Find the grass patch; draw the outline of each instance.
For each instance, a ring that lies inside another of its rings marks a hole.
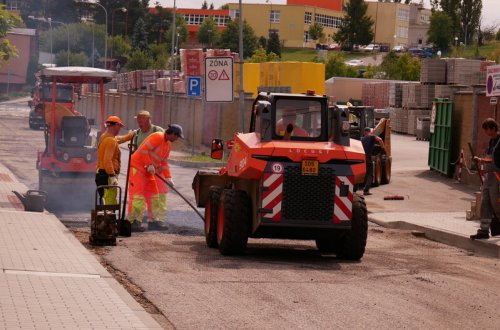
[[[223,161],[211,158],[210,156],[203,154],[199,154],[195,153],[191,155],[179,156],[171,159],[174,159],[180,161],[192,162],[207,163],[222,163]]]

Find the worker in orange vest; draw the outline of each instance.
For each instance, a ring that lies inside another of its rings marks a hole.
[[[484,177],[481,189],[480,224],[480,228],[476,234],[470,236],[471,239],[488,239],[490,230],[492,236],[500,235],[500,149],[500,135],[498,131],[498,123],[492,118],[488,118],[482,122],[482,127],[487,136],[490,137],[486,154],[483,158],[475,157],[473,159],[483,164]]]
[[[166,201],[166,195],[168,188],[165,183],[155,177],[155,174],[161,175],[170,185],[174,186],[169,167],[168,162],[171,150],[171,142],[175,142],[179,137],[184,138],[182,127],[176,123],[168,126],[165,132],[157,132],[148,136],[134,153],[131,158],[129,184],[130,198],[128,204],[128,219],[132,224],[132,231],[139,232],[145,230],[142,226],[142,219],[147,208],[147,204],[150,203],[151,207],[148,211],[147,218],[149,230],[160,230],[164,229],[163,222],[167,212]]]

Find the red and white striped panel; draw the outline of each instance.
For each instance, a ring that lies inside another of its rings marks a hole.
[[[342,221],[351,220],[352,216],[353,187],[354,176],[340,176],[336,178],[336,183],[334,201],[334,209],[333,222],[337,224]],[[340,196],[340,189],[341,185],[348,185],[348,192],[347,196]]]
[[[262,192],[262,208],[268,209],[272,209],[274,211],[271,213],[264,213],[262,218],[272,219],[273,222],[277,222],[281,221],[281,213],[283,194],[283,179],[284,175],[275,173],[264,173],[263,186],[268,189]]]

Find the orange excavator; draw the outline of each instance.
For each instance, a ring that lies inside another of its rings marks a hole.
[[[210,248],[218,248],[223,255],[241,254],[245,251],[249,238],[278,238],[314,240],[318,249],[323,252],[334,253],[340,258],[359,260],[364,254],[367,237],[367,210],[364,198],[356,193],[357,188],[363,183],[366,169],[364,152],[360,141],[349,138],[349,110],[328,106],[328,98],[310,91],[304,94],[275,93],[261,92],[253,102],[249,132],[237,133],[227,144],[228,156],[226,166],[218,171],[199,171],[194,178],[193,185],[197,206],[205,208],[205,241]],[[223,159],[224,140],[214,139],[212,143],[212,158]]]

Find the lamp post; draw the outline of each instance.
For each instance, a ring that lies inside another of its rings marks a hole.
[[[108,20],[108,16],[106,8],[104,6],[97,2],[90,2],[82,0],[75,0],[76,3],[91,4],[97,5],[101,7],[104,11],[105,15],[105,47],[104,64],[104,68],[106,68],[107,52],[107,34]]]
[[[239,0],[239,52],[240,58],[239,63],[240,73],[239,82],[240,86],[239,99],[240,125],[240,132],[244,132],[244,112],[245,108],[244,99],[244,88],[243,71],[244,67],[243,65],[244,61],[243,42],[243,13],[242,0]]]
[[[459,46],[458,45],[458,37],[453,38],[455,39],[455,47]]]
[[[50,32],[50,46],[51,60],[51,64],[53,64],[52,57],[52,23],[56,23],[65,26],[67,34],[67,66],[69,66],[70,51],[69,34],[69,29],[67,25],[65,23],[48,18],[29,16],[28,15],[28,19],[45,22],[49,24]]]
[[[172,29],[171,50],[171,62],[170,79],[169,100],[169,122],[173,121],[172,120],[173,94],[173,82],[174,60],[174,48],[175,44],[176,28],[176,0],[174,0],[172,19]]]
[[[127,12],[127,8],[123,7],[119,7],[121,8],[116,8],[112,10],[111,28],[111,36],[113,39],[114,35],[114,18],[115,12],[119,10],[125,13]],[[111,46],[110,53],[111,53],[110,57],[113,58],[113,43]]]
[[[269,23],[269,30],[268,34],[270,38],[271,32],[271,26],[273,15],[272,3],[271,0],[266,0],[266,3],[269,3],[270,5]],[[241,14],[240,15],[241,17]]]

